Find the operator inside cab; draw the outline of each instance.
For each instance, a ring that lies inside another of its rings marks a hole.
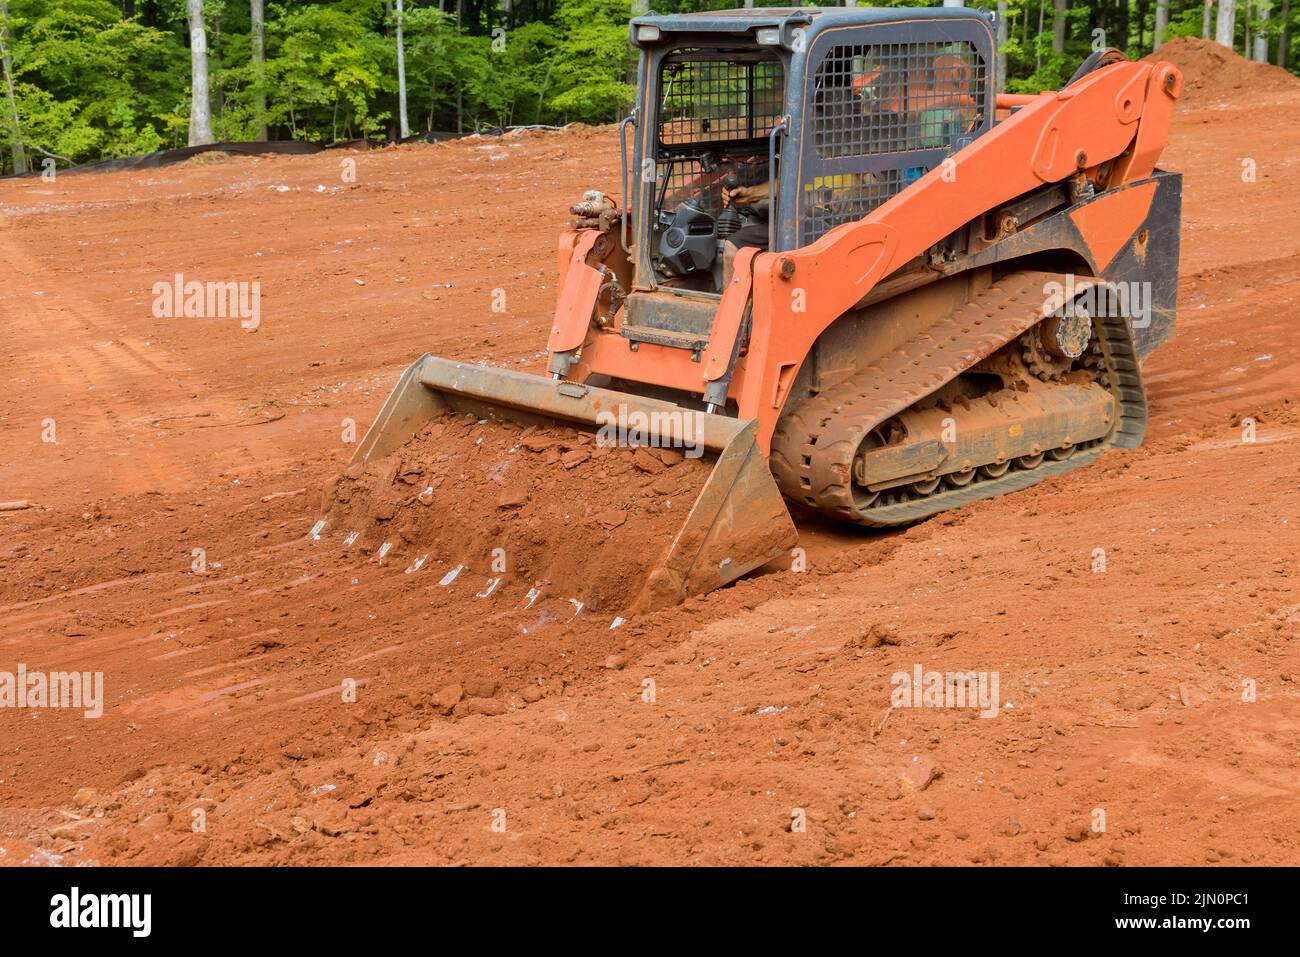
[[[743,209],[751,221],[728,236],[723,245],[723,263],[722,286],[724,290],[732,279],[735,257],[741,248],[753,247],[766,251],[769,247],[770,185],[768,175],[768,163],[764,160],[751,158],[743,162],[753,170],[752,176],[746,177],[756,181],[751,185],[740,185],[728,188],[724,186],[721,193],[723,207],[735,210]]]
[[[726,238],[722,248],[723,263],[722,284],[723,291],[732,279],[735,257],[741,248],[754,247],[764,251],[769,250],[770,188],[769,166],[766,158],[752,157],[736,163],[738,169],[746,168],[751,172],[744,178],[752,184],[723,188],[721,195],[724,208],[741,209],[746,215],[747,223]],[[817,114],[821,118],[829,114],[843,116],[867,112],[868,106],[860,83],[850,74],[833,71],[824,75],[819,71],[814,101]],[[877,70],[876,80],[887,79]]]

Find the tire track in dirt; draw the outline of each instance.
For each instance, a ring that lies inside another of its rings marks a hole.
[[[147,441],[141,430],[130,427],[130,421],[157,413],[149,398],[188,400],[174,377],[164,373],[156,362],[142,359],[135,351],[126,350],[110,330],[107,317],[90,318],[88,307],[75,307],[54,296],[31,296],[29,307],[12,309],[11,321],[15,340],[24,345],[37,387],[23,397],[24,412],[35,417],[25,444],[39,453],[39,421],[53,417],[59,444],[49,445],[68,478],[94,486],[102,494],[130,494],[170,487],[191,477],[167,445]],[[4,233],[0,233],[0,267],[16,277],[40,276],[40,266]],[[78,467],[87,450],[99,452],[119,448],[123,442],[139,444],[134,452],[113,453],[129,460],[107,469]],[[13,462],[4,469],[19,473],[3,480],[12,487],[28,488],[36,499],[39,491],[33,478],[23,478]],[[36,463],[48,456],[32,455]],[[19,447],[17,435],[11,440]]]
[[[189,448],[185,432],[205,428],[227,428],[252,424],[238,404],[214,392],[209,381],[168,353],[156,340],[132,342],[128,324],[116,321],[84,302],[74,304],[61,294],[32,295],[27,305],[9,309],[13,339],[24,348],[17,361],[29,381],[21,409],[32,421],[18,424],[10,438],[18,446],[34,447],[35,456],[0,464],[0,482],[40,501],[39,472],[51,455],[61,465],[66,486],[89,487],[93,496],[123,496],[191,487],[211,479],[214,451],[226,458],[265,463],[283,461],[285,451],[272,435],[255,429],[239,432],[237,447],[228,437],[212,435],[198,448]],[[0,268],[17,277],[39,277],[42,266],[4,233],[0,231]],[[44,418],[54,418],[59,443],[38,443]],[[27,287],[15,285],[9,298],[18,300]],[[186,429],[162,424],[177,419],[188,420]],[[191,413],[196,397],[206,407],[200,414]]]

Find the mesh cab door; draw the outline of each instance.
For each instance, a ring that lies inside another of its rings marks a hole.
[[[795,188],[798,199],[796,245],[807,245],[838,226],[861,218],[940,164],[944,159],[990,128],[993,113],[989,34],[982,22],[960,20],[929,24],[889,24],[875,27],[830,29],[816,36],[809,52],[803,111],[803,140]]]

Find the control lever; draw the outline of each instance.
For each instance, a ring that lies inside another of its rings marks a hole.
[[[742,227],[743,223],[743,218],[735,203],[723,207],[716,220],[716,228],[719,239],[725,239]],[[740,178],[734,170],[727,174],[723,181],[724,189],[731,190],[737,188],[741,185]]]

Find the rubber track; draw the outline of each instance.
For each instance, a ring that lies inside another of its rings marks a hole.
[[[1041,318],[1045,283],[1065,278],[1047,273],[1031,272],[1010,275],[903,346],[831,389],[809,399],[781,419],[774,436],[769,463],[782,492],[795,503],[838,519],[876,528],[904,524],[974,501],[1024,489],[1051,475],[1059,475],[1092,462],[1107,448],[1139,446],[1146,428],[1146,400],[1129,324],[1122,316],[1098,320],[1095,326],[1119,412],[1110,433],[1100,442],[1080,450],[1064,461],[1047,461],[1032,470],[1012,469],[999,478],[977,478],[969,485],[889,504],[877,502],[862,509],[853,502],[852,462],[871,429],[929,395],[1033,326]]]

